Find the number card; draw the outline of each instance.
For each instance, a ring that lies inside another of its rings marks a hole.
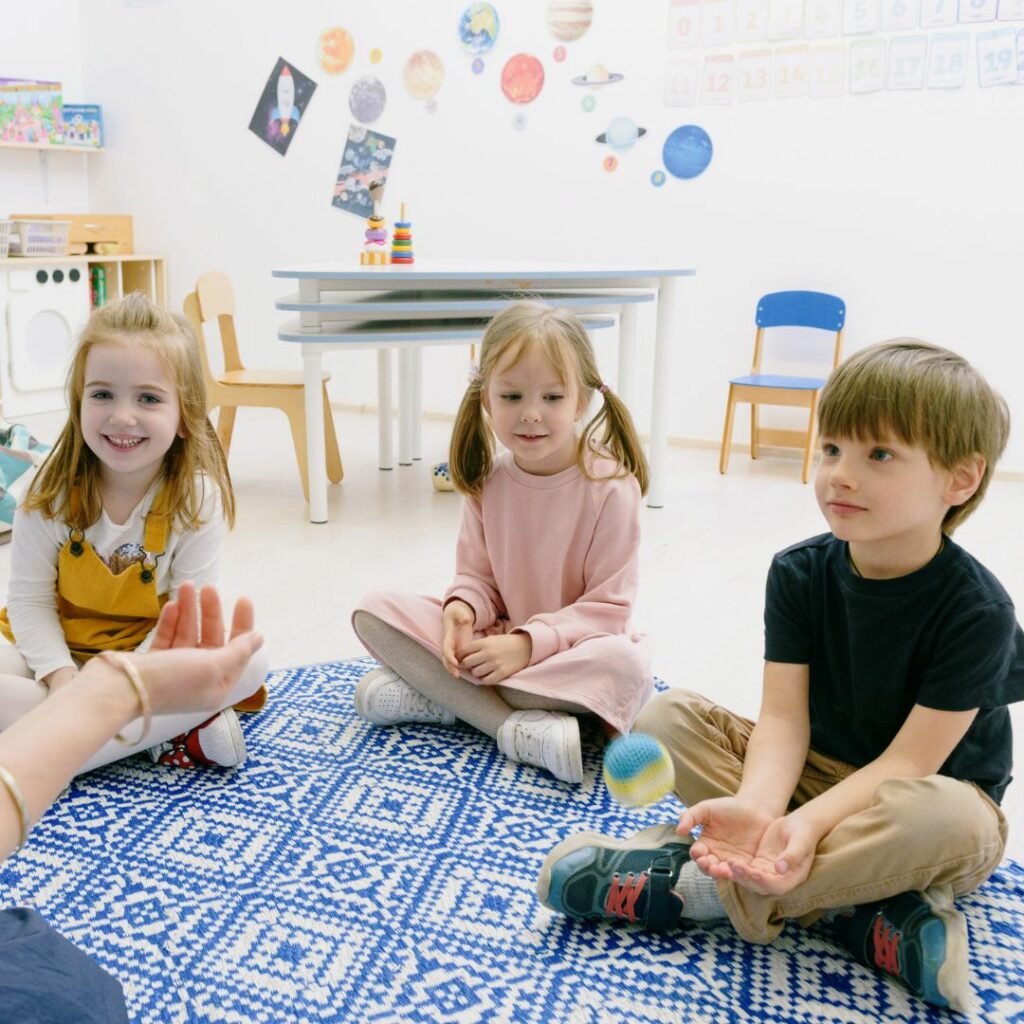
[[[669,10],[669,20],[668,31],[670,48],[675,49],[697,47],[700,37],[700,0],[672,0]],[[948,3],[956,0],[947,0]]]
[[[774,55],[774,94],[776,98],[788,98],[808,95],[808,63],[809,47],[805,44],[793,46],[776,48]]]
[[[732,103],[735,72],[735,59],[733,55],[720,54],[705,56],[701,93],[701,104],[727,105]]]
[[[706,46],[722,46],[731,43],[734,37],[735,25],[735,0],[705,0],[701,9],[701,45]]]
[[[700,71],[699,57],[694,56],[669,59],[666,66],[663,100],[664,105],[686,107],[695,105]]]
[[[1024,20],[1024,0],[999,0],[998,13],[999,20],[1007,21]]]
[[[881,0],[881,14],[880,23],[883,32],[912,30],[917,27],[920,7],[920,0]]]
[[[879,91],[885,87],[886,77],[886,41],[882,36],[869,39],[853,41],[850,45],[850,67],[849,88],[850,94],[860,94]]]
[[[961,23],[974,23],[992,21],[996,19],[998,0],[959,0],[958,19]]]
[[[1017,30],[1008,27],[979,33],[976,38],[979,86],[985,87],[1015,83],[1018,75],[1017,60]]]
[[[768,16],[768,0],[736,0],[736,33],[735,37],[737,42],[755,42],[767,38]],[[1019,1],[1024,5],[1024,0]]]
[[[807,0],[805,11],[804,34],[806,38],[820,38],[833,37],[840,34],[842,15],[842,0]]]
[[[927,83],[927,88],[962,88],[965,82],[969,47],[971,35],[965,31],[952,33],[935,33],[931,39]]]
[[[843,34],[863,34],[876,32],[878,25],[879,0],[844,0],[843,11]]]
[[[771,89],[772,55],[770,49],[759,49],[739,53],[737,63],[737,98],[739,102],[766,100],[771,99]]]
[[[809,60],[809,95],[813,98],[835,98],[843,95],[846,58],[846,47],[841,44],[817,45],[811,49]]]
[[[958,0],[921,0],[920,28],[930,28],[948,26],[956,23]]]
[[[889,46],[889,55],[887,88],[892,91],[922,89],[924,85],[927,63],[928,36],[924,35],[918,36],[898,36],[891,39]]]
[[[803,22],[803,0],[769,0],[769,19],[768,38],[774,40],[800,38]]]

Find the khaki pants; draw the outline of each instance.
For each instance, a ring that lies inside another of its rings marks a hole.
[[[820,841],[808,878],[799,886],[783,896],[759,895],[730,881],[717,882],[718,893],[737,932],[748,941],[767,943],[779,934],[787,918],[808,926],[828,909],[870,902],[937,884],[949,884],[955,896],[970,892],[984,882],[1003,859],[1008,824],[998,806],[975,785],[938,775],[917,779],[893,779],[879,785],[869,806],[841,822]],[[711,798],[735,795],[740,785],[746,748],[754,723],[688,691],[675,690],[657,695],[642,709],[633,729],[652,735],[664,742],[674,763],[677,795],[689,806]],[[808,802],[854,771],[853,767],[811,750],[791,801],[790,810]]]

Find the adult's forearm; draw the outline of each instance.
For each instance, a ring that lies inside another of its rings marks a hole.
[[[752,731],[744,758],[744,767],[740,789],[737,795],[749,801],[774,817],[785,815],[790,800],[802,773],[809,747],[809,727],[786,718],[762,715]]]
[[[22,792],[31,822],[35,821],[53,801],[83,764],[117,732],[139,714],[138,699],[127,678],[116,668],[97,661],[91,664],[70,684],[60,689],[0,734],[0,764],[8,770]],[[0,860],[16,847],[20,839],[21,823],[19,811],[7,789],[0,787]]]

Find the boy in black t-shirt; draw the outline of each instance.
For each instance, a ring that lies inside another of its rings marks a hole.
[[[591,833],[570,837],[548,854],[537,885],[543,903],[575,918],[631,919],[653,929],[724,917],[749,941],[769,942],[791,917],[806,925],[829,913],[836,933],[861,961],[891,973],[928,1002],[963,1009],[969,997],[966,923],[951,901],[983,883],[1002,859],[1008,827],[998,803],[1010,779],[1011,731],[1007,704],[1024,699],[1024,638],[1009,597],[992,575],[948,536],[979,504],[1007,439],[1009,419],[1005,404],[965,360],[948,351],[907,339],[867,348],[843,363],[831,376],[820,401],[821,458],[815,494],[831,531],[778,553],[769,571],[765,615],[765,663],[761,711],[756,725],[693,693],[675,690],[656,696],[643,710],[634,728],[662,739],[674,760],[677,794],[694,803],[676,825],[659,826],[620,842]],[[690,846],[689,831],[699,824],[704,831]]]

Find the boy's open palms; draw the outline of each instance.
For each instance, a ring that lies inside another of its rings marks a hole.
[[[685,836],[695,825],[703,825],[703,833],[691,848],[691,858],[705,874],[717,879],[729,880],[761,894],[785,894],[805,880],[810,870],[819,837],[801,818],[791,815],[775,818],[737,797],[728,797],[704,801],[691,807],[682,815],[677,831]]]

